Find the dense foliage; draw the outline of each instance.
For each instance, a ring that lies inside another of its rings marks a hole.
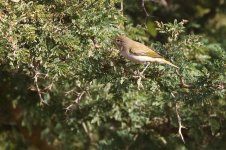
[[[190,149],[222,149],[226,147],[225,141],[226,135],[226,115],[225,111],[226,105],[225,97],[226,75],[225,65],[226,61],[226,43],[223,38],[226,31],[224,1],[210,2],[199,0],[192,2],[185,1],[187,5],[177,0],[163,3],[145,2],[142,8],[141,2],[125,0],[122,8],[122,1],[98,0],[72,0],[68,1],[58,0],[22,0],[18,2],[7,0],[0,2],[0,127],[0,148],[5,150],[24,149],[60,149],[64,150],[77,149]],[[120,34],[124,34],[155,49],[168,60],[180,67],[179,71],[169,66],[153,63],[142,76],[140,73],[145,66],[128,61],[121,57],[113,43],[113,39]]]

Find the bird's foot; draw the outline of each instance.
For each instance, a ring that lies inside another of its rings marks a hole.
[[[143,74],[143,72],[136,71],[135,73],[136,75],[132,77],[137,78],[137,82],[138,90],[143,89],[144,89],[144,87],[142,83],[142,79],[146,78],[145,77]]]

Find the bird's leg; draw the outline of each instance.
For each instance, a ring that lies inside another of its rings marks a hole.
[[[143,76],[144,71],[147,69],[150,64],[149,61],[141,73]]]

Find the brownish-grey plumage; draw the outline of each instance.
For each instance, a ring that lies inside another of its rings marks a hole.
[[[130,60],[134,61],[138,63],[155,62],[171,65],[172,66],[178,68],[177,66],[166,60],[156,52],[151,49],[143,44],[142,44],[131,39],[125,36],[120,36],[115,39],[115,42],[119,49],[121,54],[126,58]]]

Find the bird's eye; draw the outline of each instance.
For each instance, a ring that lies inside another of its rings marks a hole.
[[[115,40],[117,41],[115,42],[120,43],[120,40],[118,39]]]

